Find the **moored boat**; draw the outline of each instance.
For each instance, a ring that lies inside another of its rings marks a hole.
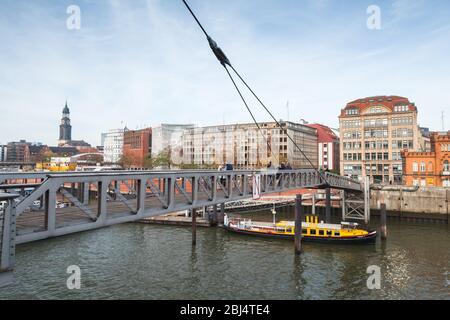
[[[329,243],[348,244],[373,244],[376,242],[377,232],[360,229],[358,223],[344,222],[340,224],[328,224],[318,221],[318,216],[307,216],[305,222],[302,222],[302,241]],[[232,232],[248,235],[286,239],[294,239],[295,235],[295,222],[291,221],[282,221],[276,224],[263,222],[258,222],[247,219],[235,218],[231,218],[225,215],[224,224],[224,228]]]

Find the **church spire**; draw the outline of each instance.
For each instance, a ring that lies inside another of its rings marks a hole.
[[[65,106],[63,110],[61,122],[60,127],[59,144],[63,144],[71,140],[71,129],[72,129],[70,121],[70,109],[69,111],[67,100],[66,101]]]
[[[67,100],[66,101],[65,106],[63,110],[63,115],[68,114],[70,114],[70,109],[69,111]]]

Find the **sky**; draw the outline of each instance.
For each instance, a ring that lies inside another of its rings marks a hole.
[[[164,123],[192,123],[200,126],[247,122],[251,119],[225,72],[211,52],[205,37],[180,0],[0,0],[0,143],[21,140],[57,145],[62,110],[67,99],[71,114],[72,138],[99,145],[102,132],[126,126],[133,129]],[[441,112],[446,110],[445,129],[450,129],[450,2],[446,0],[226,0],[189,0],[190,4],[208,32],[225,52],[232,63],[279,119],[324,124],[337,129],[339,112],[349,102],[359,98],[378,95],[397,95],[407,97],[418,106],[420,125],[436,130],[442,130]],[[67,29],[67,20],[72,16],[66,12],[71,4],[80,7],[81,29]],[[380,7],[381,29],[368,29],[367,22],[372,15],[366,11],[371,4]],[[258,121],[271,120],[249,94],[245,94]]]

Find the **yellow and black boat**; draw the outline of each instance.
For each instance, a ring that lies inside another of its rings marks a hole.
[[[318,242],[325,243],[350,244],[373,244],[376,242],[377,232],[358,229],[358,223],[343,222],[340,224],[327,224],[319,221],[317,216],[306,216],[306,222],[302,222],[302,241]],[[224,224],[225,229],[235,233],[265,237],[288,239],[294,239],[295,233],[295,222],[291,221],[282,221],[276,224],[263,222],[257,222],[247,219],[235,218],[231,218],[225,215]]]

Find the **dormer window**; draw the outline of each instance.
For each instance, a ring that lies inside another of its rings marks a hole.
[[[394,112],[405,112],[409,111],[409,106],[407,105],[398,105],[394,107]]]
[[[382,113],[384,111],[383,108],[382,108],[378,106],[373,106],[375,107],[371,107],[369,111],[369,113],[373,114],[376,113]]]
[[[354,108],[350,108],[352,109],[347,109],[346,111],[346,115],[357,115],[359,114],[358,109]]]

